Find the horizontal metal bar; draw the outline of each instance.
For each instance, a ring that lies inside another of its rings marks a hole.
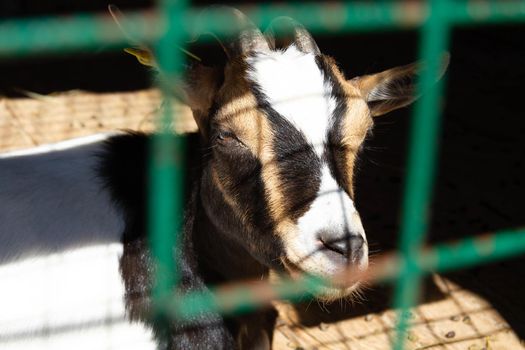
[[[57,52],[61,53],[86,50],[104,45],[109,48],[122,47],[130,44],[130,36],[145,42],[155,41],[160,37],[163,26],[155,25],[157,16],[147,12],[129,14],[129,22],[134,24],[125,29],[130,31],[128,36],[121,32],[111,16],[101,15],[85,15],[12,20],[0,22],[0,58],[4,59],[13,56],[23,56],[49,52]]]
[[[282,299],[291,301],[308,300],[320,292],[320,288],[328,282],[314,276],[305,275],[295,280],[285,278],[279,283],[275,284],[271,284],[267,282],[255,281],[247,281],[233,285],[224,285],[214,289],[210,292],[193,292],[186,295],[178,295],[172,298],[164,305],[166,314],[174,319],[181,321],[187,320],[206,313],[239,314],[248,312],[270,304],[272,300]]]
[[[279,284],[271,284],[259,281],[222,286],[210,292],[195,292],[185,295],[178,295],[171,298],[165,305],[168,315],[179,320],[186,320],[208,312],[218,312],[224,314],[237,314],[255,309],[270,304],[272,300],[281,299],[294,301],[301,300],[307,300],[320,292],[323,285],[329,281],[311,276],[305,276],[296,280],[285,278]],[[525,227],[514,230],[505,230],[479,236],[452,243],[439,244],[422,250],[419,259],[419,267],[423,273],[443,272],[498,260],[506,257],[510,257],[525,253]],[[377,258],[375,263],[366,273],[356,274],[352,272],[337,279],[339,281],[347,277],[348,281],[377,282],[395,282],[396,278],[405,273],[406,267],[402,255],[396,254],[386,254],[381,258]]]
[[[77,16],[11,20],[0,22],[0,59],[12,56],[20,56],[48,52],[57,52],[85,50],[103,45],[112,48],[129,45],[129,38],[142,43],[152,43],[161,36],[165,28],[162,17],[150,12],[133,12],[126,15],[131,25],[127,26],[128,36],[122,33],[115,24],[110,16],[98,15],[81,15]],[[332,3],[284,5],[279,4],[245,7],[241,8],[259,27],[264,28],[276,17],[285,15],[293,17],[314,33],[331,35],[352,31],[404,30],[419,27],[427,18],[427,7],[423,2],[404,2],[380,3],[371,2],[361,3]],[[514,22],[525,22],[525,0],[516,0],[503,2],[483,1],[456,2],[453,10],[446,14],[450,23],[460,25],[475,25]],[[186,37],[192,32],[196,23],[204,23],[206,29],[214,31],[219,35],[229,28],[230,23],[229,18],[221,10],[209,11],[203,14],[202,9],[194,8],[189,10],[183,15],[179,15],[172,19],[176,23],[180,23],[180,28]]]
[[[517,230],[505,230],[469,238],[450,244],[441,244],[434,247],[425,249],[421,256],[420,264],[422,269],[429,272],[433,271],[442,272],[477,265],[478,261],[484,263],[501,259],[507,257],[514,256],[525,252],[525,227]]]
[[[478,1],[471,0],[462,2],[454,1],[450,1],[448,5],[450,11],[446,14],[449,18],[449,22],[453,23],[458,26],[469,26],[481,24],[503,24],[524,22],[525,13],[525,1]]]

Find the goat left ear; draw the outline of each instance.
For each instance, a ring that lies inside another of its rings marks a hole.
[[[222,67],[212,67],[202,64],[201,58],[182,48],[178,48],[190,57],[190,61],[185,70],[183,79],[174,86],[173,94],[190,107],[193,113],[194,118],[200,131],[205,133],[207,124],[205,119],[211,106],[215,92],[219,88],[219,84],[221,80]],[[142,64],[153,68],[160,72],[154,53],[151,49],[134,38],[129,34],[133,25],[119,9],[114,5],[109,5],[108,9],[116,24],[128,40],[134,47],[124,49],[125,52],[133,56]]]
[[[139,62],[140,63],[146,66],[157,68],[157,65],[154,58],[153,54],[148,48],[142,47],[136,47],[132,48],[125,48],[124,51],[129,54],[133,55]]]
[[[419,97],[415,93],[415,85],[416,77],[421,74],[422,69],[425,69],[424,64],[417,62],[411,64],[394,68],[375,74],[355,78],[351,80],[360,90],[364,98],[368,105],[373,117],[382,115],[396,109],[404,107],[410,104]],[[448,53],[443,56],[440,70],[438,75],[436,81],[440,79],[445,72],[448,65],[450,57]]]

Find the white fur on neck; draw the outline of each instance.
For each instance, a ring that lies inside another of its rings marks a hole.
[[[325,83],[323,73],[319,68],[313,54],[306,54],[298,50],[293,44],[284,51],[273,51],[269,53],[259,53],[247,59],[251,69],[248,73],[248,78],[259,86],[267,97],[272,107],[303,133],[306,138],[313,146],[318,156],[322,156],[324,145],[332,114],[337,103],[331,96],[332,89],[330,85]]]

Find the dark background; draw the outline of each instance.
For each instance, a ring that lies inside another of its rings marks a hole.
[[[440,151],[429,239],[430,243],[462,238],[476,234],[525,225],[525,116],[523,111],[525,103],[525,26],[506,25],[454,29],[452,33],[450,66],[446,78],[446,97],[443,101],[444,115],[440,140]],[[404,179],[410,112],[409,107],[378,119],[373,133],[362,156],[356,181],[356,199],[373,251],[396,249],[401,197]],[[151,85],[148,71],[122,52],[107,52],[101,48],[87,53],[22,59],[0,62],[0,95],[17,96],[17,88],[42,93],[79,89],[95,91],[120,91],[142,89]],[[348,77],[374,72],[414,61],[417,55],[418,33],[414,31],[403,31],[348,35],[334,37],[316,36],[319,46],[324,53],[334,56]],[[445,275],[464,287],[474,290],[492,303],[521,337],[525,337],[525,258],[515,258]],[[83,11],[106,11],[107,2],[91,0],[56,0],[49,2],[34,0],[0,0],[0,19],[38,15],[63,15]],[[122,10],[145,8],[152,5],[151,1],[140,0],[114,1]],[[386,289],[381,286],[370,292],[369,299],[373,301],[375,292],[380,299]],[[372,307],[381,308],[387,304],[383,301]],[[196,1],[196,5],[205,5],[207,1]]]

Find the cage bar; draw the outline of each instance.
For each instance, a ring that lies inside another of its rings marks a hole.
[[[419,265],[423,271],[432,272],[442,272],[481,264],[525,253],[525,228],[510,230],[504,230],[493,233],[467,238],[452,244],[439,244],[430,249],[423,250],[420,254],[420,260]]]
[[[154,136],[150,153],[150,190],[148,218],[150,243],[153,261],[156,265],[154,284],[152,295],[153,303],[157,317],[163,317],[163,303],[171,297],[173,288],[179,281],[179,274],[175,262],[179,260],[179,252],[177,248],[182,224],[184,192],[185,141],[183,135],[175,135],[172,126],[172,108],[170,96],[174,89],[182,66],[182,51],[174,48],[182,46],[184,37],[177,27],[176,18],[185,11],[187,5],[185,1],[177,0],[165,0],[160,2],[161,13],[165,15],[166,30],[157,45],[158,64],[162,75],[159,79],[159,85],[165,99],[164,109],[159,115],[157,122],[157,132]]]
[[[365,31],[405,30],[417,28],[424,22],[428,11],[426,2],[346,2],[330,4],[300,4],[286,5],[282,4],[262,5],[242,9],[258,26],[265,27],[276,17],[288,15],[304,24],[312,33],[320,35],[326,34],[335,35],[346,32]],[[0,22],[0,59],[43,53],[73,52],[106,45],[110,48],[118,48],[128,44],[126,36],[116,30],[113,21],[109,16],[97,15],[78,15],[65,17],[30,18],[4,21]],[[451,4],[449,13],[445,14],[451,24],[460,25],[475,25],[525,22],[525,0],[481,1],[458,1]],[[126,15],[133,24],[129,29],[133,37],[141,43],[151,43],[156,41],[164,30],[166,17],[162,15],[149,12],[132,12]],[[179,13],[171,20],[177,24],[177,28],[186,33],[192,32],[193,27],[202,15],[202,8],[189,8],[183,14]],[[206,29],[213,30],[220,36],[224,29],[221,25],[228,24],[226,16],[218,10],[204,14]]]
[[[446,14],[450,11],[449,0],[431,0],[428,21],[423,25],[419,41],[420,47],[420,56],[426,68],[422,72],[417,85],[418,95],[424,93],[415,105],[411,123],[411,134],[409,146],[408,165],[408,173],[406,178],[400,234],[400,250],[402,254],[402,272],[395,286],[394,299],[394,306],[399,309],[396,330],[397,334],[394,348],[400,350],[404,348],[405,333],[408,327],[409,308],[418,302],[421,285],[422,272],[417,262],[420,251],[427,233],[431,197],[434,177],[441,111],[440,100],[443,88],[443,81],[438,81],[442,63],[443,53],[448,49],[449,24],[446,20]]]
[[[202,313],[213,312],[229,315],[247,312],[254,308],[269,305],[272,300],[305,301],[315,296],[321,285],[330,282],[314,276],[305,275],[298,279],[283,279],[279,284],[270,284],[259,281],[246,281],[224,286],[213,287],[211,292],[194,292],[184,295],[177,294],[166,303],[166,308],[169,315],[181,322]],[[525,250],[525,228],[514,230],[504,230],[455,242],[438,244],[429,248],[422,248],[417,255],[416,262],[422,274],[439,273],[500,260],[523,254]],[[403,257],[399,254],[389,254],[358,278],[372,283],[377,282],[394,282],[405,272],[400,262]]]

